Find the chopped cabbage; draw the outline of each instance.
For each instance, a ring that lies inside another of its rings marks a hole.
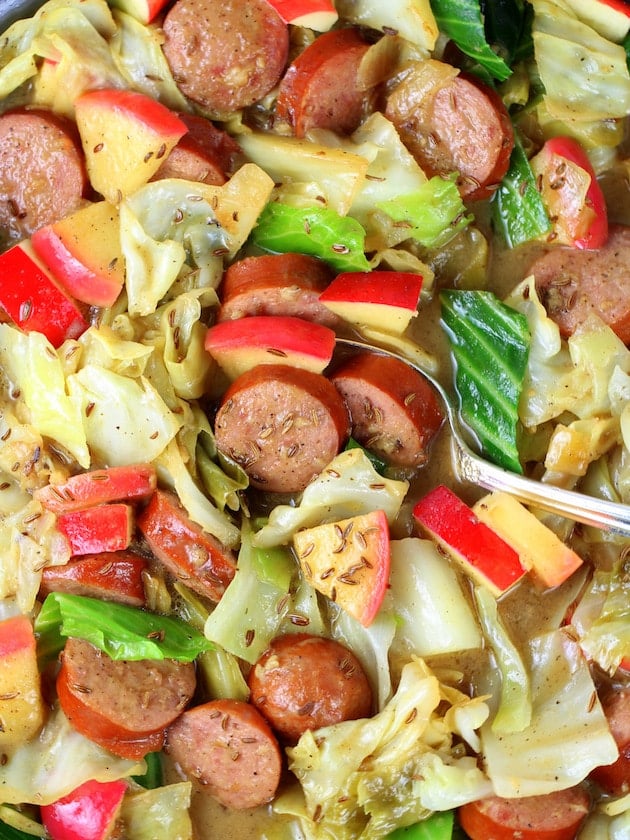
[[[350,151],[348,147],[335,148],[305,139],[252,132],[239,135],[238,142],[247,156],[266,171],[280,187],[278,194],[283,202],[288,200],[284,193],[287,187],[291,196],[293,185],[299,185],[306,191],[305,200],[309,194],[313,197],[308,203],[326,207],[342,216],[346,216],[364,182],[369,160],[362,156],[361,150]]]
[[[595,767],[613,762],[618,757],[618,750],[601,707],[587,662],[578,644],[565,631],[557,630],[532,639],[529,646],[532,711],[531,724],[518,732],[496,732],[488,720],[481,728],[482,753],[486,772],[492,781],[496,795],[506,797],[518,797],[544,794],[570,787],[582,781]]]
[[[395,520],[408,489],[408,482],[383,478],[376,471],[361,448],[347,450],[337,455],[315,480],[310,483],[304,491],[298,506],[278,505],[271,511],[268,522],[253,537],[254,544],[263,547],[289,543],[294,532],[299,529],[348,518],[379,509],[384,511],[390,523]]]
[[[616,671],[624,657],[630,657],[630,562],[622,555],[611,571],[597,568],[573,615],[573,625],[579,633],[579,642],[586,655],[611,675]]]
[[[434,810],[445,810],[490,794],[492,785],[471,756],[467,757],[454,747],[455,719],[463,724],[458,735],[477,729],[487,717],[488,709],[483,701],[443,687],[422,661],[414,659],[404,667],[396,693],[386,706],[372,718],[348,721],[303,734],[296,746],[288,749],[289,766],[303,788],[304,802],[301,809],[294,799],[285,804],[299,814],[302,828],[307,838],[321,838],[374,840],[401,826],[410,825],[426,817]],[[282,795],[274,805],[276,812],[283,813],[284,805]]]
[[[245,164],[222,187],[178,179],[163,179],[149,183],[124,200],[120,206],[121,246],[126,266],[126,286],[129,314],[134,316],[151,314],[178,278],[187,260],[200,274],[199,286],[217,287],[222,275],[224,254],[233,257],[248,237],[271,194],[274,185],[271,178],[255,164]]]
[[[547,111],[553,116],[568,122],[621,119],[630,111],[630,81],[624,48],[608,40],[577,18],[569,6],[560,0],[532,0],[534,15],[532,34],[537,68],[545,89],[544,100]]]
[[[47,436],[61,444],[82,467],[89,468],[91,461],[82,421],[80,401],[67,389],[61,362],[58,354],[43,334],[36,332],[26,334],[4,322],[0,327],[0,364],[20,394],[20,398],[28,409],[30,422],[42,436]]]
[[[172,412],[152,385],[143,377],[135,379],[117,374],[105,368],[92,365],[86,365],[66,379],[70,396],[80,406],[85,433],[89,448],[95,460],[110,466],[132,464],[141,461],[153,461],[164,449],[182,425],[182,419]]]
[[[393,648],[396,653],[423,657],[481,647],[482,638],[479,626],[465,597],[453,566],[430,540],[416,538],[391,541],[391,568],[388,598],[392,597],[396,615],[397,628]]]
[[[206,620],[204,631],[206,638],[252,665],[267,648],[272,638],[277,635],[285,613],[291,612],[291,599],[290,595],[291,575],[286,575],[284,585],[280,585],[278,576],[273,582],[265,578],[257,568],[250,534],[243,532],[235,576],[226,589],[221,599]]]
[[[429,0],[388,0],[387,4],[379,0],[337,0],[336,7],[340,15],[355,24],[386,32],[395,32],[419,48],[428,52],[434,49],[439,33]]]
[[[109,43],[113,58],[121,73],[126,79],[129,86],[161,102],[173,110],[186,111],[191,107],[175,83],[162,48],[163,35],[159,27],[145,25],[132,16],[118,9],[113,9],[112,13],[118,28]]]
[[[0,766],[0,786],[3,802],[10,804],[29,803],[39,805],[48,804],[66,795],[87,780],[108,781],[127,777],[143,772],[144,762],[137,762],[116,757],[73,729],[60,709],[56,708],[49,717],[38,737],[20,746],[8,756],[9,760]]]
[[[369,627],[365,627],[346,611],[329,601],[331,635],[338,641],[353,651],[361,663],[372,687],[377,710],[381,711],[392,696],[392,679],[390,670],[389,653],[397,627],[398,619],[392,610],[381,608]]]
[[[122,803],[119,818],[123,826],[126,840],[192,840],[193,830],[189,810],[191,801],[192,787],[191,782],[178,782],[148,790],[139,789],[126,793]]]

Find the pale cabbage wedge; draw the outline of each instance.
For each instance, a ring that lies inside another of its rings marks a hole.
[[[559,418],[566,410],[581,419],[611,416],[610,381],[617,368],[630,375],[630,352],[609,327],[593,314],[567,342],[561,339],[558,327],[548,316],[537,295],[534,280],[530,277],[518,285],[504,302],[526,315],[531,336],[531,344],[519,411],[519,418],[526,428],[534,428],[548,420]]]
[[[223,271],[223,255],[233,257],[245,242],[272,193],[273,180],[255,164],[245,164],[222,187],[178,179],[163,179],[148,183],[123,201],[120,208],[120,224],[121,246],[126,266],[126,287],[129,314],[133,317],[150,315],[175,283],[188,262],[199,274],[199,286],[218,287]]]
[[[30,424],[43,436],[49,437],[61,444],[82,467],[88,468],[90,464],[90,455],[82,422],[80,402],[67,390],[63,368],[58,354],[43,334],[35,332],[25,333],[3,322],[0,326],[0,366],[13,384],[13,388],[20,390],[20,399],[28,411]]]
[[[492,781],[496,795],[506,797],[520,797],[545,794],[570,787],[584,780],[595,767],[613,762],[618,757],[618,750],[601,707],[586,659],[578,643],[562,630],[556,630],[535,638],[530,642],[527,663],[530,672],[532,712],[529,726],[514,732],[496,732],[488,720],[481,728],[482,753],[486,772]]]
[[[332,148],[325,144],[302,139],[250,131],[237,136],[239,144],[249,159],[263,168],[280,187],[279,192],[282,201],[290,202],[285,193],[289,196],[301,194],[313,204],[324,206],[343,216],[347,215],[364,181],[369,161],[362,155],[360,150],[350,151],[348,147]]]
[[[38,737],[20,746],[9,755],[9,760],[0,767],[0,784],[4,803],[12,804],[27,803],[39,805],[48,804],[66,795],[87,780],[109,781],[140,774],[144,771],[145,763],[118,758],[74,730],[63,713],[57,707],[51,714]]]
[[[175,83],[162,48],[163,34],[159,26],[146,26],[132,16],[118,9],[113,9],[112,13],[117,26],[116,32],[109,41],[112,56],[119,70],[131,87],[161,102],[173,110],[186,111],[190,109],[190,105]]]
[[[439,33],[429,0],[378,0],[337,0],[336,7],[340,15],[352,23],[387,32],[396,32],[402,37],[420,49],[429,52],[435,48]]]
[[[191,782],[178,782],[149,790],[133,789],[124,796],[119,816],[126,840],[193,840],[193,829],[189,811],[191,801],[192,787]]]
[[[486,703],[443,685],[421,660],[414,659],[404,667],[396,693],[383,709],[372,718],[349,721],[304,733],[295,747],[288,748],[289,766],[300,782],[304,796],[303,803],[297,796],[281,797],[274,804],[274,811],[295,813],[308,840],[330,838],[337,840],[379,838],[398,827],[412,824],[428,816],[433,810],[446,810],[490,794],[493,787],[473,758],[462,755],[454,746],[454,736],[464,737],[478,729],[488,716]]]
[[[630,80],[624,47],[608,40],[576,17],[570,6],[560,0],[531,0],[535,12],[532,32],[536,62],[545,90],[544,99],[546,108],[551,116],[570,122],[623,119],[630,110]]]
[[[42,569],[49,565],[62,565],[70,559],[70,551],[68,541],[56,528],[56,518],[53,514],[43,511],[39,503],[31,500],[17,511],[0,515],[0,545],[2,549],[0,564],[0,601],[14,603],[21,613],[29,614],[34,607],[40,586]]]
[[[394,648],[402,658],[404,653],[424,657],[482,647],[482,635],[469,603],[466,599],[454,569],[450,562],[430,540],[415,538],[391,541],[391,562],[390,587],[386,600],[386,607],[391,597],[395,605],[397,624]]]
[[[384,478],[378,474],[365,454],[359,447],[341,452],[324,469],[317,478],[306,487],[297,506],[278,505],[272,510],[267,523],[252,536],[254,545],[264,547],[287,544],[298,529],[349,518],[376,510],[383,510],[390,524],[395,520],[409,487],[409,482]]]

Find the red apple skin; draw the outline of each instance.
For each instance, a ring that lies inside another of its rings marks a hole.
[[[188,130],[183,121],[171,110],[156,100],[144,94],[135,91],[112,88],[90,90],[82,95],[77,99],[75,107],[80,112],[84,112],[90,108],[101,108],[107,111],[114,111],[124,114],[129,118],[145,124],[147,128],[159,135],[172,138],[176,141],[182,137]]]
[[[423,281],[422,276],[418,274],[389,271],[374,271],[372,272],[344,272],[336,276],[326,289],[320,294],[320,301],[327,302],[371,303],[398,307],[415,312],[417,307]]]
[[[81,244],[85,248],[85,243],[74,242],[64,235],[61,224],[53,224],[42,227],[33,234],[31,239],[34,250],[69,293],[78,300],[88,305],[99,307],[111,307],[120,294],[124,280],[123,271],[115,266],[105,267],[101,270],[96,270],[86,264],[81,255]],[[122,254],[119,259],[122,268]]]
[[[58,347],[67,339],[78,338],[89,326],[83,312],[76,302],[60,288],[55,279],[35,253],[29,240],[24,240],[0,255],[0,305],[16,325],[26,332],[39,332],[45,335],[54,347]]]
[[[57,520],[57,528],[68,540],[72,556],[124,550],[129,547],[133,535],[134,519],[132,506],[124,503],[111,503],[60,514]]]
[[[167,4],[170,0],[111,0],[111,4],[134,18],[142,23],[147,24],[153,21]]]
[[[413,510],[413,515],[419,526],[448,550],[470,576],[485,583],[496,596],[508,589],[527,573],[521,564],[518,553],[487,525],[479,520],[474,511],[446,486],[439,485],[418,501]]]
[[[331,0],[269,0],[270,4],[284,21],[290,24],[312,28],[318,31],[327,31],[338,19],[338,14]]]
[[[130,464],[89,471],[71,476],[63,484],[50,484],[34,491],[34,498],[47,510],[59,514],[116,501],[141,501],[150,497],[157,487],[157,473],[155,467],[149,463]]]
[[[254,316],[220,322],[208,328],[205,341],[205,348],[228,374],[233,375],[237,370],[242,371],[261,363],[284,363],[321,372],[330,363],[335,346],[335,332],[323,325],[293,316],[273,316]]]

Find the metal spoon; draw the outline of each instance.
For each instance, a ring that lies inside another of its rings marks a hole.
[[[358,350],[368,350],[393,357],[411,366],[431,383],[443,401],[452,436],[454,455],[454,471],[459,481],[471,483],[492,491],[505,491],[520,501],[566,518],[619,534],[630,536],[630,505],[618,503],[537,481],[504,469],[483,459],[472,450],[466,441],[460,422],[458,412],[452,398],[433,374],[417,363],[396,352],[363,341],[337,337],[337,344]]]

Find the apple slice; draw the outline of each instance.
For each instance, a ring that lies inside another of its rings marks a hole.
[[[338,14],[331,0],[269,0],[270,4],[278,13],[281,18],[287,23],[311,29],[318,32],[328,31],[338,20]]]
[[[110,0],[110,4],[133,17],[142,23],[147,24],[154,20],[157,16],[167,4],[170,0]]]
[[[99,201],[86,206],[60,221],[43,227],[34,232],[31,239],[34,250],[68,292],[79,301],[96,307],[111,307],[118,297],[124,282],[124,260],[120,245],[118,209],[106,201]]]
[[[327,367],[331,360],[335,345],[335,332],[328,327],[298,317],[269,315],[265,316],[254,316],[220,322],[209,328],[206,334],[205,347],[228,377],[233,380],[248,370],[260,364],[286,364],[320,373]]]
[[[578,18],[589,25],[602,35],[613,42],[620,43],[626,36],[630,28],[630,6],[623,0],[568,0],[568,5],[574,11]]]
[[[58,347],[67,339],[77,338],[87,329],[89,325],[77,303],[61,289],[53,275],[36,254],[30,240],[24,240],[0,255],[0,306],[18,327],[27,332],[39,332],[45,335],[54,347]]]
[[[417,316],[417,310],[423,279],[420,274],[390,271],[373,271],[371,272],[346,272],[339,274],[319,296],[319,300],[334,313],[348,322],[360,326],[377,327],[399,335],[403,334],[413,317]]]
[[[134,526],[133,510],[131,505],[123,503],[110,503],[60,514],[57,519],[57,529],[67,538],[70,548],[71,556],[112,552],[127,549],[131,542]]]
[[[479,519],[484,522],[505,540],[519,554],[521,563],[546,587],[554,587],[564,582],[582,565],[582,559],[571,549],[562,542],[556,534],[523,505],[507,493],[495,490],[474,503],[473,510]]]
[[[476,582],[485,585],[496,597],[506,591],[527,573],[515,549],[477,516],[475,512],[452,491],[444,485],[439,485],[418,501],[413,510],[413,516],[422,529],[457,562],[466,574]]]
[[[384,510],[378,510],[339,521],[324,524],[296,532],[293,537],[293,543],[301,568],[308,583],[351,615],[366,627],[372,623],[381,605],[387,588],[390,569],[390,538],[387,518]]]
[[[63,483],[47,485],[34,491],[34,498],[46,509],[58,514],[115,501],[126,501],[147,499],[157,487],[157,471],[151,463],[138,463],[93,470],[71,476]]]
[[[121,199],[147,183],[179,140],[188,130],[183,121],[170,109],[148,96],[134,91],[109,88],[87,91],[77,99],[75,105],[75,116],[85,155],[88,174],[93,188],[112,204],[117,205]]]
[[[32,738],[43,724],[45,713],[45,706],[41,690],[40,676],[37,663],[36,644],[32,623],[25,615],[19,615],[0,621],[0,717],[2,724],[0,731],[0,745],[18,745]]]

